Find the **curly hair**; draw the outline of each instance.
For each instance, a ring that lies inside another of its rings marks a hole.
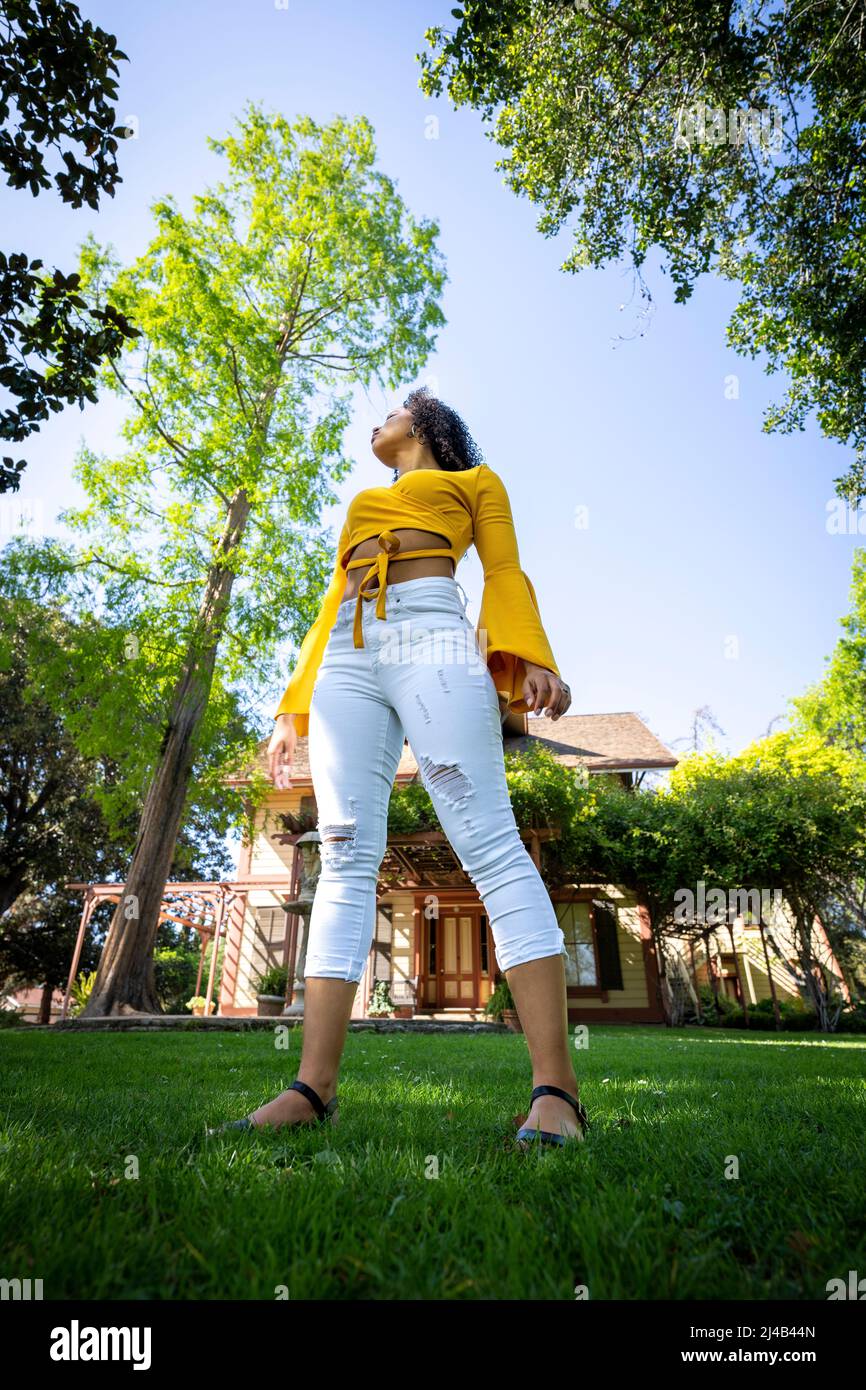
[[[429,392],[428,387],[421,387],[409,393],[403,404],[411,413],[414,425],[423,442],[429,447],[438,466],[446,471],[463,471],[477,466],[483,462],[483,456],[460,416],[450,407]],[[395,468],[394,473],[395,481],[399,475]]]

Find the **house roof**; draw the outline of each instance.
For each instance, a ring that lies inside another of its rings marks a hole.
[[[516,736],[504,736],[505,750],[521,750],[533,742],[541,741],[565,766],[585,765],[589,771],[618,771],[652,769],[673,769],[679,760],[648,728],[641,718],[633,712],[563,716],[557,722],[545,716],[533,716],[527,720],[528,733]]]
[[[565,766],[585,766],[589,772],[610,772],[650,769],[669,769],[677,766],[678,758],[654,736],[638,715],[631,711],[610,714],[566,715],[555,721],[545,716],[531,716],[526,719],[527,732],[515,735],[505,731],[503,742],[505,751],[521,751],[540,741]],[[311,781],[308,754],[308,738],[299,736],[296,745],[292,779],[295,784]],[[407,780],[418,773],[418,765],[408,743],[404,744],[397,772],[397,779]],[[259,745],[254,764],[259,771],[267,771],[266,740]],[[243,772],[227,780],[233,785],[241,784],[248,779]]]

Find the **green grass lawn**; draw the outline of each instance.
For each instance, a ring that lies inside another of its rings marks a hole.
[[[523,1155],[511,1147],[514,1116],[527,1110],[531,1074],[523,1035],[349,1034],[340,1087],[339,1124],[190,1144],[208,1125],[245,1114],[289,1084],[296,1076],[301,1032],[290,1035],[290,1050],[276,1050],[271,1034],[1,1032],[0,1185],[4,1277],[42,1278],[44,1298],[140,1299],[274,1298],[280,1285],[297,1299],[573,1299],[580,1284],[592,1299],[826,1299],[826,1280],[865,1268],[863,1155],[865,1038],[608,1027],[590,1028],[589,1048],[574,1054],[592,1127],[585,1143]]]

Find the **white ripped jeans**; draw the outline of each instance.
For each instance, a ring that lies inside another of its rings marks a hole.
[[[341,603],[316,677],[309,710],[309,759],[321,835],[321,871],[310,916],[304,975],[359,981],[365,968],[374,932],[378,873],[386,850],[388,805],[406,735],[442,828],[484,903],[501,972],[534,959],[567,952],[555,910],[538,871],[519,834],[507,788],[498,697],[455,577],[429,576],[387,585],[385,619],[376,618],[374,601],[363,600],[363,648],[352,645],[356,597]]]

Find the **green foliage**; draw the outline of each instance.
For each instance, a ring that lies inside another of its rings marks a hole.
[[[197,1008],[204,1009],[206,1006],[206,996],[196,995],[189,998],[186,1002],[186,1007],[191,1010]],[[216,1001],[212,999],[210,1008],[208,1012],[214,1014],[216,1006]]]
[[[701,1005],[701,1019],[704,1025],[714,1027],[726,1026],[734,1017],[742,1017],[742,1008],[720,988],[717,996],[710,985],[705,985],[700,988],[699,993]]]
[[[768,996],[749,1006],[747,1023],[744,1011],[740,1005],[720,991],[717,999],[710,985],[703,985],[699,992],[701,1004],[701,1023],[708,1027],[735,1028],[747,1028],[760,1031],[770,1031],[776,1028],[772,998]],[[815,1031],[818,1026],[818,1020],[814,1011],[808,1008],[802,999],[798,998],[779,998],[779,1012],[783,1031]],[[692,1012],[691,1020],[696,1022],[696,1016]]]
[[[275,965],[257,977],[256,992],[262,995],[285,997],[288,987],[288,968],[284,965]]]
[[[841,1015],[836,1030],[843,1033],[866,1033],[866,1003],[859,1002],[844,1010]]]
[[[519,752],[508,752],[505,757],[506,777],[510,799],[519,825],[536,828],[560,828],[564,833],[571,830],[573,821],[591,817],[594,798],[587,788],[582,788],[574,769],[564,766],[551,751],[537,741],[530,742]]]
[[[368,1016],[384,1016],[393,1012],[396,1007],[390,996],[388,981],[376,980],[374,984],[367,1011]]]
[[[52,187],[70,207],[98,209],[101,194],[113,196],[120,179],[116,158],[119,140],[131,133],[115,124],[115,112],[109,103],[116,97],[118,61],[127,59],[111,34],[83,19],[75,5],[64,0],[5,4],[0,34],[0,164],[11,187],[34,195]],[[26,254],[0,252],[0,385],[17,403],[0,415],[0,439],[22,441],[65,404],[96,399],[93,384],[101,359],[117,357],[136,330],[113,305],[89,303],[81,293],[79,275],[43,272],[41,259],[30,260]],[[17,490],[26,462],[6,456],[0,463],[0,491]],[[50,176],[44,155],[50,150],[61,155],[59,166]]]
[[[687,302],[700,275],[712,271],[739,283],[742,295],[728,327],[727,343],[742,355],[765,357],[768,372],[786,371],[790,384],[784,400],[767,411],[764,430],[800,430],[813,409],[824,435],[851,447],[854,461],[835,489],[856,504],[866,493],[866,229],[862,151],[866,127],[866,59],[860,7],[836,0],[821,5],[672,6],[661,0],[631,6],[527,0],[465,0],[450,31],[440,24],[427,31],[420,86],[427,96],[446,91],[455,106],[474,106],[503,153],[497,164],[510,188],[539,207],[538,230],[548,238],[571,225],[574,245],[562,268],[569,273],[626,259],[649,303],[641,269],[656,247],[678,303]]]
[[[98,594],[80,569],[76,551],[49,538],[40,544],[16,538],[5,547],[0,562],[0,685],[10,688],[3,719],[28,759],[40,766],[40,743],[49,737],[55,760],[65,748],[67,760],[75,758],[78,772],[58,781],[58,792],[78,800],[83,818],[86,797],[100,823],[100,831],[84,830],[76,838],[100,845],[107,858],[114,846],[117,872],[123,872],[135,839],[143,798],[159,759],[177,669],[175,652],[136,637],[134,607],[129,595],[113,594],[101,609]],[[196,771],[190,787],[184,836],[176,852],[176,869],[191,865],[190,841],[207,842],[209,862],[229,867],[222,842],[229,829],[242,819],[242,798],[220,781],[220,769],[252,755],[257,741],[243,700],[227,690],[217,672],[207,715],[198,741]],[[55,792],[51,814],[60,812]],[[84,877],[79,869],[67,877]],[[115,876],[107,867],[101,877]]]
[[[498,1021],[505,1010],[515,1010],[515,1004],[506,976],[501,975],[484,1007],[483,1013]]]
[[[97,973],[95,969],[87,973],[82,973],[72,982],[71,991],[70,1012],[76,1015],[82,1012],[86,1005],[95,982]]]
[[[607,792],[598,779],[588,779],[584,786],[576,769],[563,766],[542,744],[532,743],[519,751],[508,751],[505,756],[506,780],[517,823],[522,828],[552,829],[558,832],[558,838],[545,842],[542,850],[546,881],[552,887],[584,869],[593,852],[593,819],[598,801]],[[393,786],[388,813],[389,834],[408,834],[441,829],[432,801],[421,781]]]
[[[65,613],[62,607],[21,595],[8,549],[0,559],[0,595],[13,601],[0,603],[0,911],[4,913],[0,946],[0,978],[9,988],[42,985],[65,988],[81,916],[82,892],[66,888],[68,882],[121,881],[135,842],[141,792],[130,786],[109,754],[115,729],[105,728],[101,750],[96,741],[95,712],[102,707],[105,672],[95,661],[91,679],[77,680],[78,658],[89,650],[98,653],[110,641],[110,630],[96,618]],[[175,855],[172,875],[184,880],[228,871],[232,864],[220,831],[225,824],[225,807],[211,816],[194,791]],[[96,908],[83,944],[80,967],[85,973],[96,966],[111,908],[107,905]],[[119,756],[135,758],[146,739],[134,733],[146,724],[146,710],[134,703],[131,692],[122,716],[130,728],[131,746]],[[93,720],[93,744],[77,736]]]
[[[850,611],[839,620],[842,631],[822,679],[807,690],[805,694],[790,701],[798,728],[819,734],[825,741],[866,757],[866,549],[857,548],[853,555]]]
[[[154,969],[157,995],[162,1011],[167,1014],[178,1014],[184,1012],[187,1000],[195,986],[198,973],[199,951],[179,946],[157,946],[154,952]],[[206,964],[202,978],[207,979]]]
[[[850,611],[839,620],[842,631],[821,680],[809,688],[804,695],[791,701],[793,712],[792,727],[803,734],[816,735],[825,743],[866,759],[866,550],[857,549],[853,559]],[[838,878],[823,900],[820,915],[850,984],[861,993],[866,994],[866,869],[865,865],[861,872]]]
[[[757,741],[736,757],[724,758],[714,751],[685,758],[671,774],[669,798],[683,811],[682,850],[691,858],[692,870],[680,883],[693,889],[698,878],[710,887],[778,890],[793,912],[797,956],[821,1029],[830,1027],[830,1006],[811,971],[817,954],[812,925],[826,902],[836,896],[840,886],[862,878],[866,853],[866,763],[860,755],[824,742],[818,733],[785,732]]]
[[[432,802],[422,783],[413,782],[399,785],[395,783],[392,789],[388,810],[388,834],[410,834],[428,830],[442,830]]]
[[[97,786],[112,780],[113,770],[107,761],[88,760],[81,754],[45,684],[46,669],[60,666],[73,638],[74,624],[50,606],[22,600],[0,603],[0,877],[0,913],[7,911],[21,894],[53,884],[55,893],[64,893],[62,879],[73,880],[96,873],[109,878],[118,863],[117,849],[98,805]],[[0,559],[0,598],[11,598],[15,588],[7,583],[8,571]]]
[[[670,795],[675,802],[691,807],[695,833],[699,833],[701,854],[715,881],[725,886],[755,884],[780,888],[794,907],[816,905],[836,877],[852,874],[863,860],[866,822],[866,764],[862,758],[837,746],[828,745],[815,733],[798,734],[785,732],[757,741],[735,757],[725,758],[714,752],[693,755],[683,760],[671,774]]]

